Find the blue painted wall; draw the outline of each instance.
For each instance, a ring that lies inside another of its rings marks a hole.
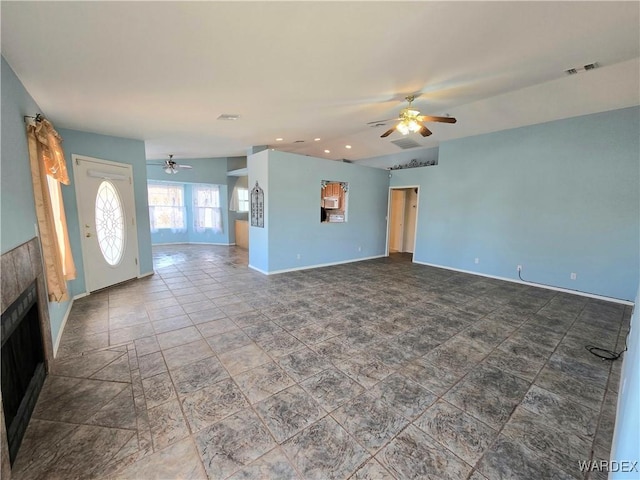
[[[438,166],[394,171],[391,186],[421,185],[415,261],[433,264],[502,277],[517,279],[516,265],[523,265],[523,279],[615,298],[633,300],[639,283],[640,203],[640,108],[633,107],[450,141],[440,145]],[[577,280],[569,280],[572,272],[577,274]]]
[[[388,173],[383,170],[276,151],[266,151],[249,158],[249,188],[255,185],[253,166],[257,163],[266,162],[268,173],[268,190],[264,192],[268,199],[268,271],[273,272],[355,260],[384,255],[387,203]],[[322,180],[349,182],[348,205],[348,221],[344,223],[320,223],[320,186]],[[254,232],[261,229],[250,227],[250,258],[254,245]]]
[[[249,266],[264,273],[269,272],[269,241],[270,219],[270,193],[271,191],[269,181],[269,155],[272,151],[266,150],[247,156],[248,178],[248,185],[250,192],[255,186],[257,181],[264,192],[264,228],[256,227],[249,225]]]
[[[23,119],[25,115],[31,116],[42,111],[25,89],[3,56],[1,62],[1,119],[1,170],[0,183],[2,192],[0,241],[2,254],[33,238],[36,234],[36,218],[25,126]]]
[[[225,156],[221,158],[178,159],[177,163],[190,166],[194,169],[181,169],[177,175],[167,175],[160,166],[151,165],[157,163],[162,163],[165,159],[148,160],[147,165],[147,176],[148,180],[168,181],[182,184],[185,189],[185,202],[187,213],[187,232],[173,232],[167,228],[151,233],[151,240],[153,244],[181,243],[197,243],[230,244],[230,232],[233,228],[233,223],[230,228],[228,207],[227,168],[228,160]],[[192,196],[192,187],[193,183],[211,184],[220,186],[220,192],[223,227],[223,231],[217,234],[211,231],[201,232],[196,232],[193,227]]]
[[[2,197],[0,204],[0,246],[3,254],[35,237],[37,220],[35,210],[24,116],[43,112],[26,90],[9,65],[2,56],[1,61],[1,146],[0,169],[2,173],[0,177]],[[50,320],[52,341],[55,345],[62,323],[70,302],[49,303],[48,308]]]
[[[86,292],[84,272],[81,249],[81,235],[79,222],[71,156],[74,154],[132,165],[134,194],[135,199],[140,271],[141,275],[153,272],[153,266],[147,198],[145,150],[144,142],[136,140],[65,129],[57,129],[63,139],[63,145],[67,161],[68,169],[72,184],[62,188],[71,246],[78,274],[76,279],[69,283],[71,291],[75,294]]]

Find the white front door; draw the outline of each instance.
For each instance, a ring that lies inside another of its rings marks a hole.
[[[73,155],[72,157],[83,255],[85,279],[87,292],[91,292],[137,277],[139,273],[137,256],[138,252],[134,194],[132,181],[133,177],[131,165]]]

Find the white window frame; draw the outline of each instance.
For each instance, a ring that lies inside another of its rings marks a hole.
[[[249,212],[249,206],[250,202],[249,197],[249,188],[237,188],[238,212]]]
[[[192,188],[193,220],[194,224],[194,230],[199,233],[210,231],[217,234],[223,232],[223,222],[222,215],[220,186],[213,184],[195,184]]]
[[[184,185],[178,183],[168,182],[154,181],[147,184],[148,191],[149,213],[151,228],[151,232],[156,232],[162,229],[169,229],[173,232],[183,232],[187,230],[187,219],[185,203],[185,196]],[[151,197],[151,188],[162,188],[167,189],[167,197],[171,198],[170,189],[177,190],[181,193],[173,198],[173,204],[165,203],[153,203]],[[169,220],[169,224],[158,221],[159,217],[164,214],[168,215]]]

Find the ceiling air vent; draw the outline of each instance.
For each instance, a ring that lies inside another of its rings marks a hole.
[[[410,138],[403,138],[401,139],[392,141],[390,142],[394,144],[397,146],[402,149],[408,149],[417,147],[422,146],[414,140]]]
[[[237,114],[222,114],[217,117],[217,120],[222,120],[229,121],[236,120],[241,116]]]
[[[599,64],[596,62],[579,67],[570,68],[566,70],[565,69],[565,73],[569,75],[573,75],[578,73],[582,73],[599,67]]]

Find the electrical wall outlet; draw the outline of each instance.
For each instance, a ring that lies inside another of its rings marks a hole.
[[[476,257],[474,262],[475,264],[479,264],[479,258]]]
[[[361,252],[362,251],[362,247],[360,246],[358,246],[358,252]]]
[[[577,274],[575,273],[571,273],[570,275],[570,279],[572,280],[576,280],[577,278]]]
[[[296,257],[299,261],[301,259],[301,255],[299,252],[296,256]]]
[[[521,266],[523,265],[517,265],[517,272],[522,272],[523,267]]]

